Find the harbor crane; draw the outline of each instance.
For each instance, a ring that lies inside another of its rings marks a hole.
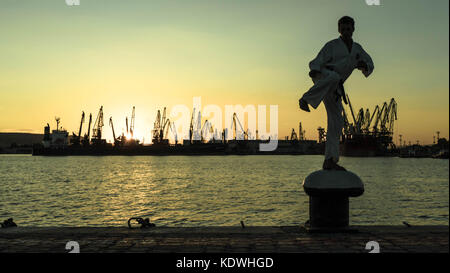
[[[343,110],[343,132],[345,136],[351,135],[350,134],[351,130],[352,132],[351,124],[349,123],[347,114],[345,108]]]
[[[204,142],[206,135],[205,133],[204,135],[204,131],[208,124],[208,120],[207,121],[206,119],[204,123],[202,128],[201,126],[200,136],[201,134],[201,142]],[[205,138],[204,136],[205,134]]]
[[[384,134],[392,134],[393,132],[394,124],[394,120],[397,120],[397,104],[394,99],[395,98],[392,98],[389,105],[386,109],[384,113],[384,115],[380,125],[381,132]],[[385,124],[389,124],[388,126]]]
[[[72,139],[72,143],[76,145],[79,145],[81,140],[81,133],[83,124],[85,120],[85,114],[83,110],[82,114],[79,130],[78,135],[76,135],[73,131],[72,134],[73,134]]]
[[[167,139],[169,127],[170,127],[171,123],[169,119],[166,119],[166,120],[163,126],[162,130],[163,134],[162,135],[162,139],[160,140]]]
[[[163,114],[161,117],[161,112],[162,111],[158,110],[155,122],[154,123],[154,127],[152,131],[152,137],[153,143],[162,143],[166,138],[170,124],[170,120],[166,118],[166,107],[164,107]]]
[[[361,133],[361,129],[364,123],[364,110],[362,107],[358,112],[356,119],[355,126],[356,133]]]
[[[387,107],[387,103],[385,101],[381,109],[377,114],[377,115],[374,126],[373,127],[373,132],[375,135],[379,131],[378,126],[379,121],[380,123],[381,118]]]
[[[235,141],[237,138],[237,126],[236,124],[238,123],[242,132],[245,141],[246,140],[248,139],[248,131],[246,132],[243,128],[236,114],[237,113],[233,113],[232,128],[231,128],[233,131],[233,125],[234,127]]]
[[[374,118],[374,117],[379,115],[380,109],[378,105],[377,104],[372,114],[368,123],[366,124],[365,131],[369,132],[370,130],[370,125],[371,125]]]
[[[212,135],[212,139],[214,142],[214,130],[212,125],[210,121],[209,123],[209,120],[206,120],[204,123],[203,127],[201,129],[201,141],[204,142],[206,138],[208,132]]]
[[[135,106],[133,106],[132,113],[131,121],[130,126],[130,134],[132,139],[134,138],[134,134],[135,118]]]
[[[154,143],[159,143],[160,138],[161,118],[161,114],[159,109],[157,112],[157,115],[154,123],[154,127],[152,131],[153,144]]]
[[[83,110],[80,124],[79,131],[77,137],[78,137],[78,141],[77,142],[79,143],[81,135],[82,128],[85,118],[85,114]]]
[[[104,126],[103,119],[103,106],[101,106],[98,115],[94,124],[93,133],[92,137],[94,143],[101,143],[102,141],[101,136],[102,138],[102,127]]]
[[[209,126],[210,130],[209,130],[212,137],[212,142],[215,142],[216,137],[218,133],[217,128],[214,128],[213,124],[210,121],[209,123],[210,127]]]
[[[354,123],[352,124],[356,125],[357,124],[353,110],[351,103],[349,99],[348,94],[346,94],[348,103],[351,113],[353,120]]]
[[[198,112],[196,127],[195,125],[194,136],[194,140],[197,142],[200,137],[200,142],[201,140],[201,135],[202,131],[201,133],[202,128],[201,121],[201,111]]]
[[[391,100],[392,107],[391,105],[390,110],[389,116],[390,116],[389,124],[388,133],[392,135],[394,132],[394,120],[397,120],[397,104],[394,99],[393,97]]]
[[[298,138],[294,128],[292,128],[291,137],[290,135],[290,140],[295,140],[293,141],[298,140]]]
[[[364,126],[360,129],[364,132],[368,132],[368,127],[370,126],[371,116],[370,111],[367,107],[364,117],[364,121],[362,126]]]
[[[170,121],[167,117],[166,119],[166,107],[164,107],[163,114],[161,122],[162,126],[160,133],[160,141],[167,138],[168,130],[170,126]]]
[[[113,135],[114,143],[115,147],[120,145],[121,144],[121,140],[119,136],[119,138],[116,138],[114,128],[112,117],[110,117],[109,122],[110,127],[111,125]]]
[[[363,108],[359,110],[355,119],[352,105],[347,94],[347,99],[349,103],[349,107],[352,114],[353,123],[349,123],[345,109],[344,109],[343,113],[344,123],[344,135],[366,134],[381,135],[393,134],[394,126],[394,121],[397,120],[397,105],[394,99],[392,98],[389,105],[385,102],[381,108],[377,105],[372,113],[367,108],[365,112]],[[372,133],[370,130],[372,123]]]
[[[303,130],[302,124],[303,123],[299,122],[299,132],[298,139],[301,141],[305,140],[305,130]]]
[[[88,127],[87,132],[88,133],[84,135],[83,144],[84,145],[86,146],[90,144],[90,131],[92,120],[92,113],[90,113]]]
[[[176,129],[175,122],[172,122],[170,127],[171,131],[174,136],[175,140],[175,144],[178,144],[177,132]]]
[[[385,101],[380,109],[377,104],[371,114],[370,110],[361,108],[358,112],[356,117],[355,117],[352,105],[347,93],[347,99],[353,120],[352,124],[349,121],[345,109],[343,111],[343,118],[344,124],[343,129],[344,139],[353,139],[365,144],[363,145],[378,145],[378,147],[385,147],[382,149],[387,149],[387,147],[396,147],[392,140],[394,129],[394,123],[397,118],[397,104],[394,98],[391,99],[389,104]]]
[[[189,143],[192,143],[193,131],[193,122],[195,110],[195,109],[194,107],[192,114],[190,123],[189,132]]]

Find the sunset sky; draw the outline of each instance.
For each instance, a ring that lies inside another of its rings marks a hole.
[[[157,109],[182,104],[192,109],[193,97],[201,97],[202,105],[215,104],[225,110],[225,105],[278,105],[279,138],[284,138],[301,121],[308,139],[317,139],[317,126],[326,127],[326,114],[323,104],[316,110],[308,113],[299,110],[298,100],[311,86],[308,64],[326,42],[338,37],[337,20],[347,14],[356,20],[354,39],[371,55],[376,69],[368,79],[356,69],[345,85],[354,109],[367,108],[371,110],[394,97],[398,105],[398,119],[395,125],[395,143],[400,133],[406,141],[430,144],[436,131],[441,131],[440,137],[449,137],[449,0],[381,0],[381,6],[367,6],[364,0],[269,0],[119,0],[81,0],[80,6],[67,6],[64,0],[1,0],[0,8],[0,132],[28,132],[41,133],[48,122],[54,130],[56,116],[61,117],[61,125],[70,132],[78,130],[81,112],[92,113],[94,120],[101,105],[104,109],[104,136],[111,141],[112,135],[108,122],[110,115],[114,120],[117,135],[125,128],[125,116],[131,117],[132,106],[136,107],[136,136],[148,143]]]

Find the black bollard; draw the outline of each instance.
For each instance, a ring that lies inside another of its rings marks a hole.
[[[309,232],[351,232],[356,230],[349,228],[349,197],[356,197],[362,195],[364,191],[364,186],[360,178],[355,174],[348,171],[321,170],[312,173],[306,177],[303,182],[304,192],[310,196],[309,205],[309,227],[306,227]]]

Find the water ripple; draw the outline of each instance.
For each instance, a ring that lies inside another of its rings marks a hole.
[[[119,156],[109,157],[38,157],[1,155],[0,160],[0,218],[13,217],[20,226],[125,226],[128,218],[135,216],[148,217],[159,226],[180,226],[239,225],[242,220],[247,225],[296,225],[308,219],[308,198],[300,185],[307,174],[321,167],[323,156],[231,156],[215,157],[205,156],[155,157],[149,156],[123,157]],[[365,185],[365,195],[350,200],[352,224],[400,224],[403,220],[416,225],[448,224],[449,196],[449,160],[386,158],[353,158],[343,157],[341,163],[350,170],[360,175]]]

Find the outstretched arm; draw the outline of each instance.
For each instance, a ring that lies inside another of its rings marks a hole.
[[[360,60],[357,65],[357,68],[361,70],[365,77],[367,77],[372,73],[374,69],[374,65],[372,60],[369,54],[360,46],[361,55]]]

